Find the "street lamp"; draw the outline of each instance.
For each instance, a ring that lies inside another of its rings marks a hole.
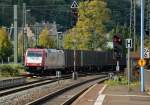
[[[61,48],[60,45],[60,39],[62,39],[62,32],[57,32],[57,47],[58,49]]]
[[[25,28],[24,26],[25,30],[24,28],[25,38],[25,50],[28,46],[29,47],[28,37],[27,32],[27,28],[28,24],[27,19],[27,13],[31,11],[32,10],[28,9],[26,10],[25,11],[25,18],[24,16],[25,20],[24,19],[25,23]]]
[[[28,41],[27,32],[27,28],[26,30],[27,26],[26,22],[27,18],[26,20],[27,15],[28,14],[26,13],[31,11],[28,9],[26,9],[26,3],[23,3],[23,39],[22,37],[23,41],[22,56],[22,62],[24,62],[24,52],[27,47]]]
[[[24,19],[25,23],[25,28],[27,25],[27,13],[31,11],[32,10],[29,9],[25,10],[25,11],[24,15],[25,13],[24,17],[25,15],[25,21]]]

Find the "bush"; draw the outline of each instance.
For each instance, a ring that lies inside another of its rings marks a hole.
[[[120,85],[127,85],[128,84],[128,80],[123,76],[120,76],[115,78],[114,76],[114,79],[112,79],[105,81],[106,84],[111,86]]]
[[[16,64],[1,64],[0,67],[1,76],[19,76],[21,72],[25,71],[24,70],[24,67],[22,65]]]
[[[128,85],[128,81],[126,77],[122,76],[119,76],[119,77],[105,81],[105,84],[109,85],[107,86],[111,86],[124,85]],[[133,88],[139,86],[139,81],[134,81],[130,82],[130,87]]]

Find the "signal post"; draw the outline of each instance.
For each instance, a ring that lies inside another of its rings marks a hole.
[[[127,62],[128,76],[128,90],[130,90],[130,86],[129,88],[130,84],[130,50],[133,46],[132,45],[132,39],[128,38],[130,39],[126,39],[126,47],[128,50],[128,58]]]
[[[116,67],[116,71],[119,72],[120,70],[119,64],[119,60],[122,56],[122,40],[119,34],[115,34],[117,35],[114,35],[113,40],[114,54],[116,60],[117,60],[116,64],[117,63]]]
[[[72,2],[71,7],[70,7],[72,12],[73,18],[72,25],[71,23],[72,26],[76,25],[76,23],[78,16],[78,2],[77,4],[76,0],[72,0]],[[74,46],[74,58],[73,56],[74,60],[74,69],[72,75],[73,80],[77,80],[78,76],[78,74],[76,70],[76,41],[74,38],[73,42]]]

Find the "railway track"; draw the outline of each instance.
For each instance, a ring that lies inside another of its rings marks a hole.
[[[75,84],[86,83],[90,81],[96,80],[96,79],[100,78],[107,77],[107,76],[103,74],[99,75],[101,74],[94,75],[92,74],[88,74],[88,76],[84,76],[86,75],[84,74],[79,78],[78,79],[78,80],[67,79],[70,78],[70,77],[60,79],[60,82],[57,81],[57,80],[53,82],[43,84],[43,85],[36,86],[36,85],[32,87],[32,86],[27,89],[28,88],[26,88],[19,90],[16,89],[10,90],[6,92],[4,92],[0,91],[1,92],[0,97],[0,105],[26,105],[26,104],[31,102],[44,96],[50,94],[50,93],[55,95],[56,94],[54,94],[57,90],[59,94],[59,90],[60,90],[64,89],[69,90],[73,87],[77,87],[76,86]],[[52,81],[51,79],[50,81]]]
[[[38,83],[49,80],[57,80],[58,78],[55,76],[43,76],[45,77],[41,77],[40,79],[32,81],[28,82],[30,81],[20,84],[16,84],[9,86],[0,87],[0,92],[3,91],[15,88],[25,86],[32,84]],[[61,75],[63,76],[59,79],[64,79],[67,78],[65,79],[70,78],[71,78],[72,74],[69,74],[65,75]],[[92,74],[81,73],[79,76],[92,75]],[[27,77],[23,76],[22,77],[27,79]],[[12,78],[11,80],[13,80]]]
[[[0,97],[1,97],[15,93],[21,91],[36,87],[51,83],[58,81],[58,78],[56,77],[50,78],[52,77],[47,77],[49,78],[45,78],[38,80],[30,82],[17,86],[10,87],[5,89],[2,89],[0,92]],[[63,76],[59,79],[67,79],[71,78],[71,75],[66,75],[64,76]]]
[[[42,78],[38,80],[34,80],[29,82],[26,82],[23,84],[14,85],[6,87],[2,87],[1,86],[0,91],[8,90],[9,89],[18,87],[27,85],[36,83],[47,80],[51,79],[53,78],[50,77],[46,78]],[[27,78],[26,76],[25,78]],[[23,75],[23,77],[24,77],[24,76]]]
[[[22,91],[36,87],[44,85],[51,83],[53,83],[59,80],[58,79],[58,78],[53,76],[51,77],[46,77],[42,78],[39,80],[34,81],[30,82],[28,82],[24,84],[19,85],[6,88],[4,88],[0,90],[0,97],[1,97],[12,94],[18,92]],[[60,77],[60,80],[65,79],[73,78],[72,77],[72,75],[70,74],[66,75],[62,75],[64,76]],[[86,75],[94,75],[92,74],[80,74],[79,77],[82,77]]]
[[[54,92],[40,98],[34,101],[27,104],[25,105],[69,105],[77,98],[85,91],[90,87],[95,84],[98,83],[100,83],[107,79],[109,79],[105,76],[102,76],[88,80],[84,81],[74,84],[73,84],[70,86],[68,86],[59,90],[55,91]]]

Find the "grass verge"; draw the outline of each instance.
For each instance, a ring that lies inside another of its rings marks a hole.
[[[117,77],[112,78],[114,79],[110,79],[106,81],[105,80],[105,84],[107,84],[109,86],[115,86],[124,85],[128,85],[128,81],[126,77],[124,76],[119,76]],[[139,81],[133,81],[131,82],[130,83],[130,87],[132,88],[140,86],[140,85]]]

